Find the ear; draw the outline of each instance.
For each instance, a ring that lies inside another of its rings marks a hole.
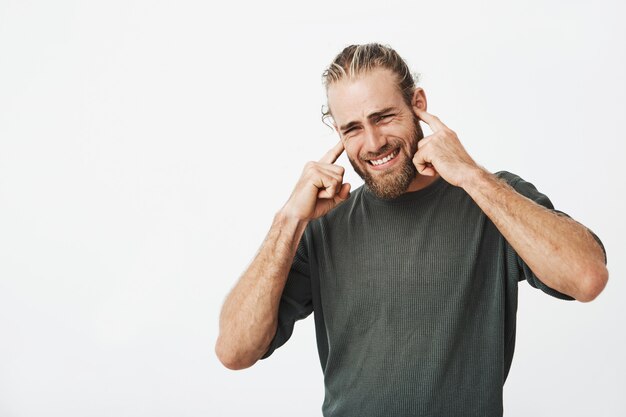
[[[416,87],[415,92],[414,90],[412,101],[412,105],[424,111],[427,111],[427,102],[425,93],[423,89],[419,87]]]

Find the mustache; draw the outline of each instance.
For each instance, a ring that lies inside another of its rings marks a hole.
[[[387,153],[393,149],[400,148],[402,147],[402,145],[399,141],[395,143],[387,143],[376,152],[375,153],[369,152],[358,155],[361,160],[369,160],[374,159]]]

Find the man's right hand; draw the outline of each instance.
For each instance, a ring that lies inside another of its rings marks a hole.
[[[340,203],[346,200],[350,193],[350,183],[343,183],[344,167],[333,164],[345,149],[341,140],[317,162],[311,161],[306,164],[300,178],[287,202],[281,211],[289,217],[307,221],[323,216]]]

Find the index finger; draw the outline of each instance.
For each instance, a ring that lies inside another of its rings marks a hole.
[[[446,128],[445,124],[437,117],[415,106],[413,106],[415,112],[419,119],[425,122],[432,129],[433,133]]]
[[[343,152],[344,150],[344,146],[342,141],[340,140],[335,146],[328,151],[327,152],[319,161],[321,163],[325,163],[330,164],[334,163]]]

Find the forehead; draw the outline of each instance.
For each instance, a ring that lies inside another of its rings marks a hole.
[[[332,113],[333,118],[338,126],[348,122],[367,119],[367,115],[388,107],[402,107],[404,102],[400,90],[397,85],[395,75],[388,69],[378,68],[367,72],[354,79],[344,79],[329,86],[327,91],[328,105]]]

